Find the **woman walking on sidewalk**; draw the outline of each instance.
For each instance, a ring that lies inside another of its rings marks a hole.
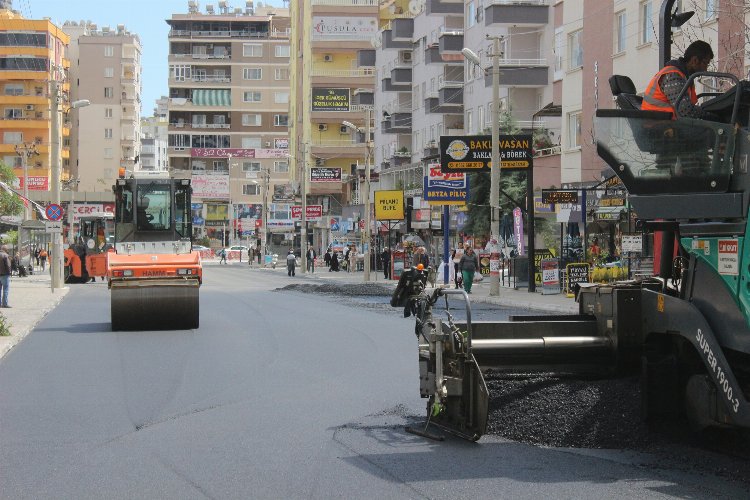
[[[467,245],[459,263],[459,268],[462,274],[463,282],[463,286],[467,294],[471,294],[471,290],[473,282],[473,277],[477,268],[479,267],[478,259],[471,246]]]

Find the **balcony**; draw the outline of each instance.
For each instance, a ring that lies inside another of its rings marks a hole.
[[[434,159],[439,158],[439,148],[437,142],[433,140],[426,143],[423,149],[423,160],[430,159]]]
[[[168,34],[168,38],[180,38],[193,39],[210,38],[214,39],[219,38],[240,38],[261,39],[265,39],[269,38],[269,32],[255,32],[243,30],[179,30],[173,29]]]
[[[374,106],[374,91],[371,89],[355,89],[351,98],[352,106]]]
[[[411,85],[412,81],[412,67],[400,66],[402,67],[394,67],[391,71],[391,79],[392,84],[397,85],[401,85],[406,84]]]
[[[427,0],[425,7],[425,11],[428,16],[432,14],[463,14],[464,10],[464,5],[463,1],[449,0]]]
[[[375,67],[370,66],[366,67],[361,67],[354,69],[346,69],[328,68],[323,65],[319,64],[313,66],[311,73],[311,77],[324,77],[347,78],[371,78],[375,73]]]
[[[439,50],[441,54],[445,52],[456,52],[460,53],[463,47],[463,30],[455,30],[453,31],[445,31],[440,33],[439,38]]]
[[[407,41],[411,46],[414,30],[414,18],[396,18],[391,21],[392,41],[396,42]]]
[[[191,87],[195,85],[206,84],[231,84],[231,78],[226,76],[207,76],[194,76],[190,78],[176,78],[170,77],[169,82],[170,84],[175,86],[186,85]]]
[[[411,39],[405,40],[394,40],[393,35],[392,29],[382,30],[382,49],[412,49],[412,43]]]
[[[549,21],[549,4],[548,0],[489,0],[489,4],[485,9],[485,25],[490,26],[494,24],[500,24],[520,26],[545,26]]]
[[[402,133],[411,133],[412,129],[412,112],[395,112],[391,114],[384,113],[383,119],[381,122],[381,130],[383,134]]]
[[[381,91],[386,92],[411,92],[411,83],[398,83],[392,82],[391,78],[385,78],[381,80]]]
[[[182,53],[169,54],[170,61],[172,59],[179,61],[186,60],[201,60],[207,62],[214,62],[212,61],[222,62],[231,59],[231,53],[223,54],[204,54]]]
[[[450,89],[442,89],[438,92],[428,92],[425,99],[425,113],[446,114],[463,114],[463,88],[457,89]],[[445,100],[450,96],[453,100]]]
[[[501,59],[500,64],[501,73],[500,86],[529,87],[543,87],[549,85],[549,70],[546,59]],[[485,73],[485,87],[491,87],[492,83],[491,65]]]
[[[339,156],[364,157],[366,153],[366,146],[364,142],[358,142],[352,138],[336,139],[332,139],[332,134],[323,135],[319,138],[314,138],[311,142],[311,152],[314,156],[327,157]]]
[[[365,50],[358,50],[356,59],[357,63],[357,67],[374,67],[376,63],[376,51],[371,49]]]
[[[359,7],[364,6],[377,7],[379,4],[378,0],[312,0],[311,3],[314,6],[330,6],[353,7]]]

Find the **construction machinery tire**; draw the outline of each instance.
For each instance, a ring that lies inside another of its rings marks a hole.
[[[197,329],[199,325],[199,283],[195,280],[137,280],[129,282],[111,282],[111,318],[113,331],[128,330],[164,330]]]

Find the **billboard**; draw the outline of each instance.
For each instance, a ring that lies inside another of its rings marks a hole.
[[[441,167],[444,172],[466,172],[491,171],[491,162],[492,140],[491,135],[479,135],[475,136],[440,136],[440,145]],[[499,135],[501,169],[526,169],[532,165],[532,135]]]
[[[27,176],[28,180],[28,191],[49,191],[49,180],[47,176]],[[19,175],[18,180],[19,184],[18,188],[23,191],[24,185],[24,177]]]
[[[468,198],[468,178],[464,173],[454,172],[443,172],[439,163],[434,163],[429,165],[428,170],[428,174],[424,179],[424,198],[431,204],[442,204],[465,205]]]
[[[230,156],[234,158],[255,158],[255,149],[235,148],[191,148],[191,156],[201,158],[227,158]]]
[[[228,223],[228,206],[225,204],[206,204],[206,209],[205,226],[222,226]]]
[[[306,221],[317,221],[321,220],[322,216],[322,205],[306,205]],[[302,207],[298,205],[291,206],[292,220],[301,220]]]
[[[193,197],[197,198],[212,199],[229,199],[229,175],[223,174],[193,174],[191,183],[193,190]]]
[[[76,224],[79,223],[81,217],[83,217],[98,214],[104,212],[112,214],[114,213],[114,203],[101,203],[85,204],[73,203],[71,206],[69,203],[67,214],[69,222]]]
[[[368,17],[352,16],[348,17],[325,15],[318,15],[312,17],[312,40],[369,40],[378,33],[378,26],[377,17]]]
[[[312,90],[312,111],[327,111],[346,112],[350,111],[350,94],[351,90],[348,88],[322,88],[314,87]]]
[[[312,167],[310,170],[310,182],[341,182],[342,178],[342,168],[326,167]]]
[[[379,191],[375,191],[375,220],[400,220],[404,219],[404,195],[403,191],[397,190],[383,190]]]
[[[203,203],[191,203],[192,224],[195,226],[200,226],[204,225],[205,221],[203,217]]]

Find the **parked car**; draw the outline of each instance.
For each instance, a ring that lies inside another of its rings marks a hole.
[[[246,259],[248,254],[248,248],[250,247],[239,245],[235,245],[230,247],[225,248],[226,254],[228,260],[237,259]]]

